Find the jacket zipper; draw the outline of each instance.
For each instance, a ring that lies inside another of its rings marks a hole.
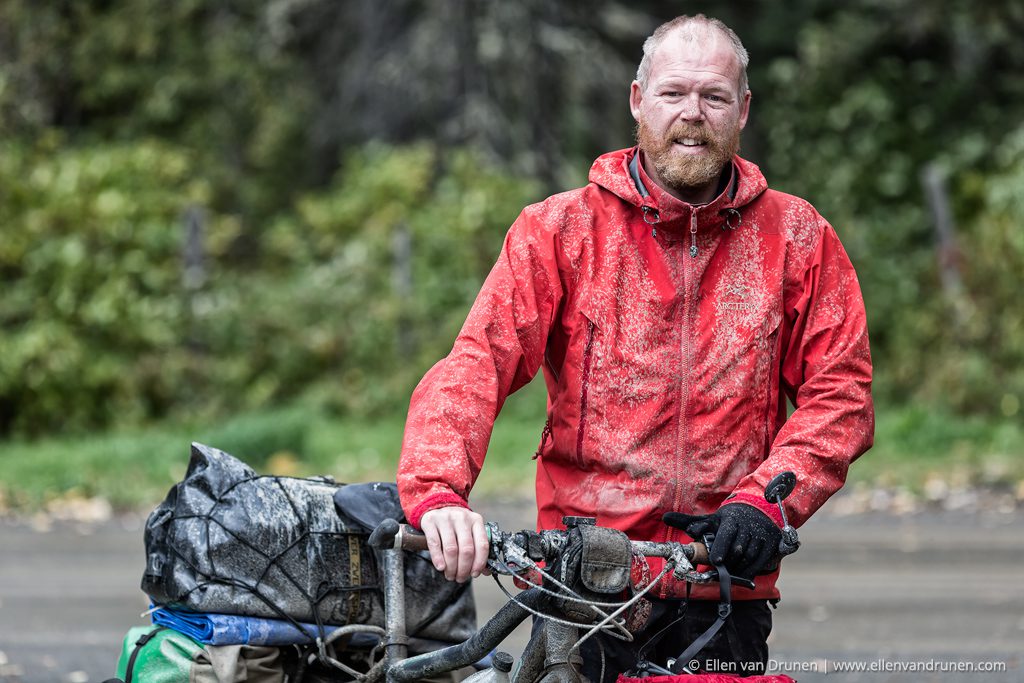
[[[684,259],[684,314],[683,337],[683,403],[681,407],[680,417],[683,421],[681,450],[680,476],[677,480],[677,497],[675,509],[680,509],[682,498],[683,486],[688,484],[682,475],[690,473],[689,442],[691,383],[692,353],[691,343],[693,319],[694,299],[696,288],[693,281],[695,276],[694,259],[697,255],[696,238],[698,215],[697,209],[692,209],[691,214],[690,232],[692,240],[690,250],[691,259]]]
[[[676,471],[676,492],[672,510],[682,510],[683,488],[687,483],[686,478],[689,474],[690,402],[690,355],[692,351],[690,347],[690,328],[692,324],[693,296],[691,284],[694,278],[693,261],[697,254],[696,240],[697,220],[697,213],[695,209],[690,210],[690,258],[683,258],[683,287],[682,366],[682,387],[683,401],[679,409],[679,419],[681,423],[679,431],[679,446],[677,450]],[[670,529],[670,541],[678,541],[678,532]],[[662,589],[663,597],[668,597],[671,587],[665,584]],[[693,510],[685,510],[692,514]]]
[[[551,422],[551,418],[548,417],[543,428],[539,445],[536,452],[532,458],[534,460],[538,459],[541,455],[552,433]]]
[[[691,213],[690,238],[691,236],[690,254],[691,258],[695,258],[698,254],[697,237],[697,213],[694,208]]]
[[[588,327],[587,338],[584,350],[581,385],[580,415],[577,438],[577,464],[581,469],[584,464],[583,449],[588,401],[588,387],[591,368],[592,346],[594,335],[594,323],[588,320]]]
[[[686,483],[684,478],[689,470],[689,430],[690,420],[689,409],[690,405],[691,381],[691,346],[690,341],[692,320],[693,298],[691,283],[694,277],[693,264],[696,246],[692,243],[690,250],[690,258],[683,260],[684,316],[681,332],[682,336],[681,344],[682,360],[681,380],[682,400],[679,413],[681,423],[679,431],[680,442],[677,451],[677,459],[675,464],[676,484],[672,510],[681,510],[681,505],[683,488]],[[695,235],[697,226],[697,213],[694,209],[691,213],[691,236]],[[663,596],[667,596],[669,587],[665,585],[662,589]],[[670,532],[670,540],[677,540],[676,532]]]

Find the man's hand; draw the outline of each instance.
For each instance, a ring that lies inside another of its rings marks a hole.
[[[725,504],[711,515],[690,515],[674,512],[666,513],[662,520],[670,526],[684,530],[690,537],[699,540],[704,533],[715,533],[715,540],[708,550],[711,563],[718,565],[724,563],[729,571],[738,576],[751,579],[765,570],[777,555],[782,532],[772,519],[755,507],[742,503]]]
[[[434,509],[422,515],[420,522],[420,527],[426,537],[431,559],[436,569],[444,572],[446,578],[461,583],[480,575],[486,566],[489,549],[489,545],[482,516],[466,508],[455,506]]]

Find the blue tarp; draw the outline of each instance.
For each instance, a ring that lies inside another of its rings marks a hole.
[[[211,613],[201,613],[153,607],[151,617],[154,624],[164,626],[183,634],[204,645],[218,646],[227,645],[281,646],[312,643],[316,639],[318,630],[315,624],[300,623],[301,630],[284,620]],[[371,649],[379,645],[379,638],[371,633],[353,633],[347,643],[348,648]],[[449,643],[411,638],[410,643],[410,655],[431,651],[450,645]],[[475,664],[477,670],[491,667],[492,652]],[[325,635],[329,634],[339,627],[335,625],[324,625]]]
[[[186,635],[203,644],[214,645],[246,644],[251,645],[278,646],[313,642],[319,633],[315,624],[299,624],[301,631],[289,622],[282,620],[222,614],[189,612],[158,607],[152,614],[153,624],[166,626]],[[338,626],[324,626],[325,634],[332,632]]]

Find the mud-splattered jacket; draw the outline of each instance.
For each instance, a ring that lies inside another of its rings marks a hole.
[[[779,512],[763,500],[764,485],[778,472],[792,470],[800,482],[785,503],[789,520],[799,526],[843,484],[850,462],[871,446],[873,430],[870,359],[864,307],[855,272],[833,228],[805,200],[768,189],[758,166],[735,156],[731,182],[712,203],[694,208],[659,190],[632,162],[636,148],[604,154],[592,166],[588,185],[526,208],[517,219],[450,353],[427,373],[412,396],[398,475],[402,505],[414,526],[426,511],[447,505],[464,505],[483,463],[493,423],[505,399],[543,368],[548,394],[548,417],[539,448],[536,488],[539,528],[559,528],[563,515],[594,516],[600,524],[624,530],[632,539],[687,540],[684,534],[661,523],[666,511],[707,513],[730,501],[754,504],[779,522]],[[777,597],[776,574],[758,577],[755,590],[737,589],[736,598]],[[717,586],[697,587],[693,597],[717,598]],[[663,584],[662,595],[680,594],[680,585]],[[795,408],[787,418],[787,395]]]

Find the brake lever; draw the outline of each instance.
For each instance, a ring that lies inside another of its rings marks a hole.
[[[733,584],[753,590],[755,587],[754,580],[731,574],[730,578]],[[716,536],[712,533],[707,533],[703,535],[702,540],[706,547],[710,550]],[[712,568],[705,573],[712,580],[717,580],[719,576],[719,572],[716,568]]]

